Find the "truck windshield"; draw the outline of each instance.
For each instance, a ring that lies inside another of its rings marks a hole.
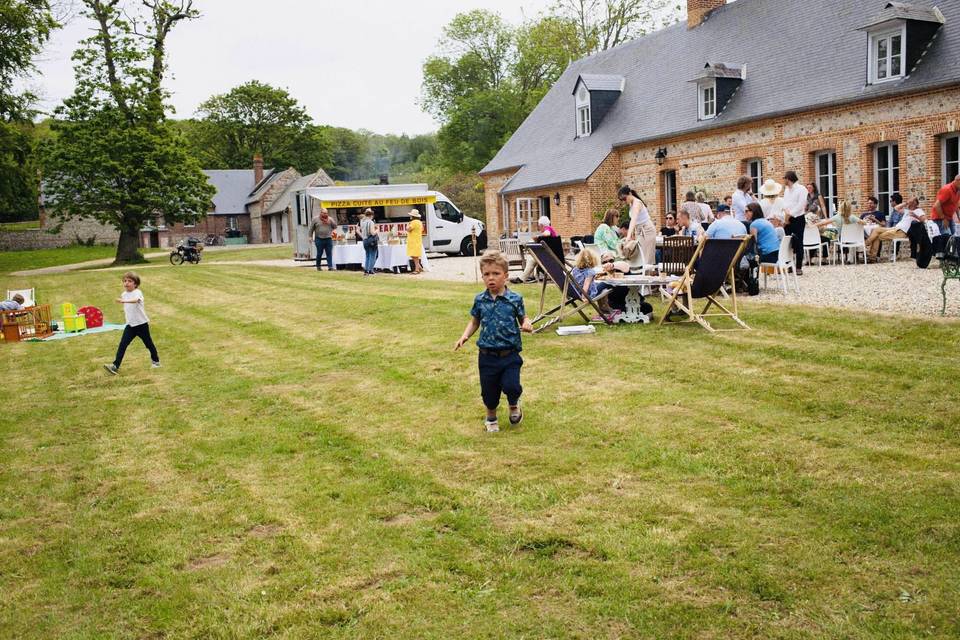
[[[451,203],[439,200],[434,203],[434,209],[441,219],[455,223],[459,223],[463,221],[463,215]]]

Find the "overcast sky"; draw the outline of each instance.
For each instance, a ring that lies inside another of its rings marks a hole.
[[[198,0],[194,2],[204,15],[197,21],[178,25],[171,35],[168,84],[178,119],[192,116],[199,104],[213,94],[223,93],[253,78],[286,89],[304,106],[316,123],[387,133],[424,133],[437,129],[436,123],[418,107],[422,62],[435,51],[443,28],[457,13],[481,7],[496,11],[512,25],[536,16],[552,5],[552,0],[364,0]],[[31,79],[29,86],[43,97],[42,108],[50,110],[73,92],[74,82],[70,57],[78,41],[90,33],[90,22],[78,17],[54,35],[38,64],[41,75]]]

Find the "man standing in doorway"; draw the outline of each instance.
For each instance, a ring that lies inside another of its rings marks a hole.
[[[933,206],[931,218],[940,227],[941,235],[946,234],[953,235],[957,233],[958,210],[960,203],[960,173],[953,180],[942,187],[938,192],[936,201]]]
[[[330,217],[327,209],[321,207],[318,215],[313,218],[307,232],[312,236],[316,249],[316,267],[317,271],[321,271],[321,256],[326,253],[328,271],[334,271],[333,256],[333,245],[332,234],[337,225],[335,221]]]
[[[803,252],[803,237],[806,224],[805,211],[808,193],[806,187],[800,183],[796,172],[790,170],[785,173],[783,179],[786,185],[783,197],[783,211],[785,220],[784,229],[785,233],[791,236],[791,242],[795,256],[796,274],[802,276]]]

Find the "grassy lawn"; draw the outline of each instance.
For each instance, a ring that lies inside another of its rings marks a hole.
[[[90,335],[53,343],[1,345],[0,496],[0,636],[22,638],[394,638],[956,638],[960,633],[960,411],[956,402],[957,322],[927,322],[749,304],[744,315],[755,331],[712,337],[694,326],[601,328],[596,336],[561,338],[552,333],[525,338],[525,422],[494,436],[483,432],[474,347],[452,353],[477,287],[387,277],[203,264],[145,268],[143,289],[164,368],[152,370],[142,344],[131,345],[121,376],[109,378],[99,365],[110,360],[120,333]],[[84,272],[34,278],[45,299],[101,306],[111,321],[121,321],[116,272]],[[534,289],[523,288],[532,309]]]
[[[42,268],[113,257],[116,253],[116,246],[89,246],[75,245],[63,248],[0,252],[0,274],[7,274],[17,271]]]
[[[34,229],[39,229],[40,225],[39,220],[27,220],[29,221],[9,222],[0,223],[0,232],[7,232],[24,231]]]

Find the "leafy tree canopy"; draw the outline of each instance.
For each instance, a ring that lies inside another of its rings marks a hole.
[[[179,23],[199,17],[191,1],[140,0],[138,14],[132,5],[121,5],[121,0],[82,0],[84,17],[94,23],[95,32],[75,54],[76,91],[55,111],[54,136],[45,147],[46,191],[54,216],[90,218],[115,226],[120,232],[116,263],[142,262],[138,247],[141,228],[161,218],[168,222],[191,221],[208,212],[214,191],[194,158],[189,155],[181,138],[167,121],[163,87],[168,33]]]
[[[457,15],[445,29],[438,53],[428,58],[423,66],[422,107],[442,125],[438,135],[439,163],[451,170],[465,172],[478,171],[490,160],[542,98],[571,62],[602,49],[613,47],[674,19],[679,10],[674,0],[558,0],[548,14],[516,27],[507,24],[497,15],[483,9]]]
[[[249,167],[254,154],[262,154],[266,166],[283,167],[293,166],[302,173],[309,173],[332,162],[332,143],[322,130],[314,126],[305,109],[285,90],[254,80],[237,87],[224,94],[212,96],[198,108],[199,117],[189,134],[196,153],[206,168],[234,168]]]

